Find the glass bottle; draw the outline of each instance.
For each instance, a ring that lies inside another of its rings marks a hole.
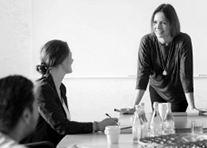
[[[152,116],[150,124],[150,136],[155,136],[162,135],[162,120],[159,113],[158,108],[158,104],[159,104],[158,102],[154,102],[153,105],[154,110]]]
[[[134,117],[132,126],[132,130],[133,142],[136,143],[138,142],[141,137],[141,123],[139,115],[141,110],[141,109],[140,105],[136,105],[135,108],[136,109],[134,113]]]
[[[171,109],[171,103],[168,102],[167,105],[167,110],[163,123],[163,133],[166,134],[174,134],[175,132],[175,123],[173,115]]]
[[[149,130],[148,129],[148,121],[146,117],[145,110],[145,104],[143,103],[141,103],[141,115],[140,115],[142,130],[142,138],[148,137]]]
[[[148,123],[148,121],[146,117],[145,110],[145,104],[143,103],[141,103],[141,110],[143,117],[142,115],[143,119],[143,122]]]

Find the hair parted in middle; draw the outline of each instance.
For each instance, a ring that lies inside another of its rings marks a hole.
[[[173,6],[169,4],[162,4],[156,8],[152,15],[151,20],[151,30],[153,33],[153,26],[154,18],[155,14],[159,12],[163,12],[167,20],[170,25],[171,31],[171,37],[173,37],[173,38],[178,34],[180,33],[180,23],[176,12]]]

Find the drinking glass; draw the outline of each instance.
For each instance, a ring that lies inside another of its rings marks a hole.
[[[191,124],[191,133],[196,134],[202,134],[203,132],[203,122],[201,121],[192,121]]]

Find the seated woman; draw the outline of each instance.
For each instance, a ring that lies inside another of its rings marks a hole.
[[[51,142],[56,145],[65,135],[70,134],[90,133],[104,130],[105,126],[110,125],[116,125],[118,120],[117,118],[107,118],[99,122],[80,122],[72,121],[68,107],[67,99],[66,94],[66,88],[62,81],[65,75],[72,72],[71,64],[73,63],[72,54],[66,42],[59,40],[51,40],[45,44],[41,50],[41,65],[37,65],[37,71],[41,73],[42,77],[38,80],[36,84],[35,95],[38,100],[38,110],[41,116],[38,121],[37,127],[35,132],[23,141],[23,143],[41,141],[46,140]]]

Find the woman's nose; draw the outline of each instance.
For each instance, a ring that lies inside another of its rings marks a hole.
[[[162,26],[161,25],[161,23],[157,23],[157,27],[159,30]]]

